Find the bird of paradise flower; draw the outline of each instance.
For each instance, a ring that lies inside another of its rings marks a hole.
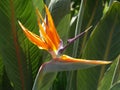
[[[52,56],[52,60],[48,62],[47,62],[42,65],[41,66],[39,71],[41,71],[45,70],[47,72],[65,71],[68,70],[74,70],[82,68],[87,68],[93,66],[100,65],[109,64],[112,62],[110,61],[94,60],[90,60],[80,59],[74,58],[64,54],[62,54],[62,52],[66,47],[68,45],[64,46],[63,47],[63,43],[61,39],[60,38],[60,37],[57,32],[53,22],[52,17],[48,9],[45,4],[46,15],[46,19],[44,20],[41,15],[39,11],[37,10],[36,10],[38,18],[37,21],[38,19],[38,24],[39,28],[40,36],[37,35],[31,32],[26,28],[24,27],[20,21],[18,21],[18,22],[21,27],[23,31],[27,37],[33,44],[37,45],[39,49],[43,49],[48,51],[51,55]],[[71,40],[70,42],[72,42],[76,40],[80,35],[79,36],[72,39]],[[41,25],[40,20],[42,20],[42,24]]]

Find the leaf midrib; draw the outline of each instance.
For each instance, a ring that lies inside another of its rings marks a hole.
[[[10,19],[11,23],[11,27],[13,38],[13,40],[15,48],[16,52],[15,50],[17,59],[18,63],[17,61],[18,65],[18,68],[20,76],[21,84],[22,90],[26,90],[24,85],[25,85],[24,81],[24,77],[22,69],[22,65],[20,64],[22,64],[21,60],[20,49],[18,43],[16,29],[15,20],[15,16],[14,5],[13,0],[10,0],[10,4],[11,14],[11,21]]]

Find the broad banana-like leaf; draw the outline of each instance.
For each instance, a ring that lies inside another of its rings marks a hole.
[[[101,18],[103,14],[104,5],[102,4],[106,3],[101,1],[102,0],[93,0],[93,2],[92,2],[88,0],[86,0],[86,4],[83,17],[82,28],[82,32],[84,30],[92,25],[94,27],[98,22]]]
[[[70,34],[71,36],[75,35],[73,33],[77,34],[76,35],[83,31],[87,28],[91,26],[92,26],[93,29],[102,16],[103,10],[103,1],[99,0],[93,0],[92,2],[88,0],[81,0],[81,2],[78,15],[77,14],[77,19],[75,19],[73,24],[71,24]],[[68,52],[70,52],[68,53],[72,52],[72,55],[76,57],[77,57],[81,56],[85,47],[86,43],[87,39],[88,41],[90,31],[88,32],[84,35],[82,39],[76,41],[73,47],[73,49],[71,49],[71,46]],[[68,80],[71,80],[69,81],[68,82],[67,89],[76,90],[76,71],[72,72],[69,75]],[[73,16],[72,18],[74,18]],[[72,79],[69,79],[70,78]]]
[[[57,26],[63,17],[67,15],[70,11],[70,0],[51,0],[50,5],[49,3],[49,8],[51,13],[53,17],[54,23],[55,21],[55,26]]]
[[[106,72],[103,78],[99,84],[98,89],[99,90],[110,90],[113,85],[119,80],[119,76],[120,72],[119,73],[120,61],[120,54],[111,65]],[[120,89],[120,88],[119,87],[119,89]]]
[[[55,79],[57,75],[57,72],[46,72],[44,68],[44,64],[43,66],[41,66],[40,70],[39,70],[34,83],[33,88],[32,90],[49,90],[52,85],[52,84]],[[43,69],[43,70],[42,71],[42,69]]]
[[[119,90],[120,88],[120,80],[114,84],[111,88],[110,90]]]
[[[32,0],[34,7],[39,9],[39,10],[41,13],[44,7],[44,0]]]
[[[86,46],[84,47],[86,47],[83,53],[82,57],[88,59],[100,59],[109,60],[113,60],[119,55],[120,51],[120,33],[120,20],[119,22],[120,14],[120,3],[118,2],[114,2],[111,6],[107,12],[100,21],[97,25],[95,29],[93,30],[92,34],[91,34]],[[97,88],[97,86],[103,75],[106,69],[104,65],[102,68],[98,67],[84,70],[84,71],[82,70],[78,71],[77,78],[77,84],[78,90],[96,90]]]
[[[3,78],[2,80],[3,76],[3,72],[4,68],[1,56],[0,59],[0,90],[2,90],[2,86]]]
[[[65,45],[68,38],[68,34],[70,21],[70,14],[68,14],[62,18],[61,19],[57,27],[57,30],[60,36],[63,41],[64,43],[65,41]]]
[[[35,8],[34,8],[31,0],[1,0],[0,3],[0,55],[2,58],[3,64],[4,64],[7,75],[10,81],[10,83],[14,89],[15,90],[31,90],[33,82],[33,80],[32,80],[36,75],[38,69],[40,65],[39,66],[40,62],[39,61],[41,57],[40,50],[28,41],[23,35],[24,35],[22,31],[18,25],[17,21],[19,20],[23,22],[25,26],[27,26],[29,29],[35,31],[33,32],[37,32],[37,25],[35,12]],[[9,87],[8,89],[10,89]]]

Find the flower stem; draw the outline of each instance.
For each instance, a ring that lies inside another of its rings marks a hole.
[[[81,29],[82,23],[84,12],[85,7],[86,3],[87,0],[81,0],[80,9],[78,15],[78,17],[75,31],[75,36],[76,38],[79,33],[80,33]],[[77,90],[76,78],[78,77],[76,77],[77,73],[76,71],[72,71],[68,73],[69,78],[68,76],[68,81],[67,85],[66,90]],[[77,56],[78,48],[79,44],[79,40],[76,40],[74,43],[73,49],[73,53],[72,56],[75,57]]]

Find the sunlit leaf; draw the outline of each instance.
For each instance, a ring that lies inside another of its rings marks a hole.
[[[67,15],[70,11],[70,0],[51,0],[50,5],[49,3],[49,8],[52,15],[53,19],[55,23],[55,26],[57,26],[63,17]],[[62,13],[61,14],[61,12],[62,12]]]
[[[109,60],[113,60],[119,55],[120,51],[120,33],[119,28],[120,30],[120,20],[119,22],[120,14],[119,9],[120,7],[120,3],[118,2],[114,2],[107,12],[97,25],[95,29],[93,31],[91,35],[89,40],[88,41],[82,57],[86,58],[87,59],[98,59]],[[77,77],[78,75],[77,81],[78,79],[78,85],[77,85],[79,90],[92,90],[97,88],[97,83],[98,85],[99,81],[102,77],[106,69],[104,65],[102,68],[102,69],[99,67],[89,69],[82,71],[78,71]],[[87,79],[87,83],[86,81]]]
[[[25,0],[27,1],[21,0],[1,0],[0,7],[0,45],[0,55],[2,58],[3,63],[5,66],[6,72],[8,77],[10,81],[9,84],[13,84],[12,85],[14,88],[14,90],[20,90],[25,89],[30,90],[32,87],[32,80],[36,72],[35,73],[36,68],[38,71],[38,61],[40,58],[39,52],[37,48],[28,42],[27,41],[23,35],[24,35],[22,31],[19,27],[17,23],[17,20],[19,20],[23,22],[27,27],[28,25],[31,31],[34,27],[34,30],[37,30],[35,26],[36,18],[33,6],[31,1]],[[34,63],[35,70],[33,72],[32,71],[34,68],[30,66],[33,66]],[[32,77],[32,72],[34,75]],[[32,63],[31,61],[32,59]]]
[[[119,90],[120,88],[120,81],[119,81],[113,85],[110,90]]]
[[[99,85],[98,90],[110,90],[110,89],[113,85],[115,81],[117,74],[119,74],[119,69],[116,69],[120,67],[120,57],[119,55],[116,59],[108,69],[105,74]]]

